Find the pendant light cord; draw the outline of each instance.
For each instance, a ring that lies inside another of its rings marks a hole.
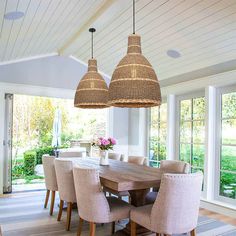
[[[89,32],[91,33],[91,58],[93,59],[94,54],[93,56],[94,48],[94,41],[93,43],[94,40],[93,33],[97,31],[96,30],[95,28],[89,28]]]
[[[133,34],[135,34],[135,0],[133,0]]]
[[[93,31],[91,34],[91,56],[93,60]]]

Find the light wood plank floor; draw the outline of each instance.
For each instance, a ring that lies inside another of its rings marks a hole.
[[[0,222],[3,226],[4,236],[37,236],[42,236],[64,235],[62,236],[76,235],[79,217],[78,216],[77,211],[73,211],[72,223],[70,232],[65,232],[65,224],[66,212],[63,212],[62,222],[57,222],[56,218],[58,210],[57,203],[58,205],[58,197],[55,206],[55,212],[53,217],[50,217],[48,214],[49,209],[43,209],[43,204],[45,192],[39,191],[41,192],[27,192],[21,193],[11,194],[0,196]],[[200,209],[200,215],[201,215],[224,222],[227,224],[236,225],[236,219],[226,216],[204,209]],[[106,224],[102,227],[100,224],[97,229],[97,236],[105,236],[110,234],[111,224]],[[88,224],[85,224],[82,235],[84,236],[88,235],[89,229]],[[116,225],[116,230],[122,229],[122,222]],[[118,233],[115,235],[124,235],[119,233]],[[7,221],[3,218],[6,217]],[[30,218],[32,215],[32,219]]]

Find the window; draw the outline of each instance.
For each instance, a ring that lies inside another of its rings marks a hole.
[[[179,159],[186,162],[190,163],[191,167],[191,171],[194,172],[201,170],[203,173],[204,169],[205,143],[205,97],[198,97],[197,98],[193,98],[182,100],[180,100],[180,119],[179,138],[180,142],[179,143]]]
[[[150,132],[149,139],[149,154],[150,166],[156,167],[160,167],[159,166],[160,161],[166,159],[166,146],[167,126],[167,105],[168,104],[164,103],[159,107],[155,107],[150,109],[150,113],[149,132]]]
[[[220,158],[220,168],[219,179],[220,177],[219,195],[222,196],[233,199],[236,199],[236,92],[231,92],[229,93],[225,93],[221,94],[221,108],[220,117],[221,123]]]

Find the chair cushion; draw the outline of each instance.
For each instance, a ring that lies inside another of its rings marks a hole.
[[[150,230],[151,228],[151,211],[153,206],[151,203],[150,205],[140,206],[142,207],[133,208],[130,213],[130,219],[140,225]]]
[[[107,198],[110,209],[110,222],[123,219],[129,218],[130,212],[130,211],[133,207],[129,204],[126,202],[119,199],[115,197],[109,197]]]
[[[153,191],[149,192],[146,196],[145,201],[146,204],[153,204],[155,201],[157,197],[158,192],[154,192]]]

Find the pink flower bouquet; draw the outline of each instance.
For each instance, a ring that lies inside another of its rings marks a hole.
[[[96,146],[100,148],[99,149],[104,151],[105,150],[113,150],[113,146],[116,145],[116,140],[113,138],[109,137],[108,139],[101,137],[97,139],[92,142],[92,146]]]

